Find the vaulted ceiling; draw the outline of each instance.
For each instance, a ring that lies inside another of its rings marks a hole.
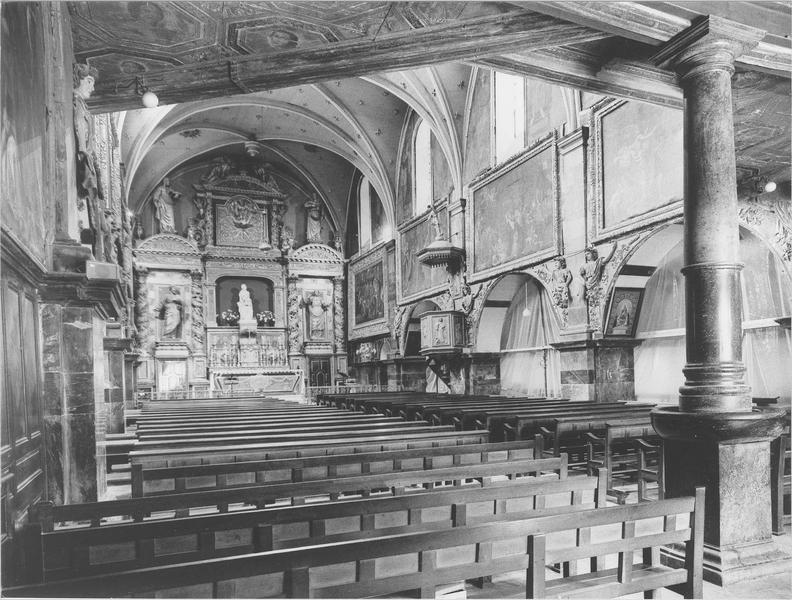
[[[255,137],[298,171],[306,158],[298,148],[315,148],[339,157],[369,176],[386,205],[393,205],[398,144],[405,116],[412,108],[429,121],[447,160],[455,185],[460,189],[463,118],[472,65],[493,67],[589,91],[681,107],[681,91],[673,74],[656,68],[650,60],[657,48],[700,14],[713,13],[766,29],[769,33],[760,45],[740,59],[735,80],[735,128],[739,177],[790,177],[790,78],[792,55],[789,36],[791,12],[788,2],[357,2],[335,2],[201,2],[69,2],[75,57],[98,68],[100,74],[90,108],[101,112],[139,108],[135,78],[158,94],[162,108],[127,112],[123,129],[129,198],[146,197],[164,173],[200,153],[213,152]]]

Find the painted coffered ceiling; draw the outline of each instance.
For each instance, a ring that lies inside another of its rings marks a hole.
[[[319,156],[334,157],[368,175],[387,208],[393,207],[399,138],[407,112],[414,110],[430,123],[457,189],[461,189],[465,107],[472,66],[493,67],[599,94],[631,98],[681,108],[682,94],[674,74],[657,68],[650,60],[659,46],[702,14],[713,13],[768,30],[766,38],[738,62],[734,94],[738,177],[790,177],[790,76],[792,60],[789,33],[792,11],[786,2],[360,2],[352,0],[331,2],[199,2],[69,2],[75,57],[99,69],[99,78],[90,105],[97,112],[138,108],[135,78],[156,92],[164,105],[157,109],[129,110],[123,121],[122,142],[130,203],[146,197],[164,174],[198,155],[211,157],[255,137],[293,167]],[[303,148],[317,148],[298,159],[292,154]],[[344,200],[338,195],[335,210],[342,214]]]

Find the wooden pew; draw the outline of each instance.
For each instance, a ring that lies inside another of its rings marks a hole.
[[[664,586],[689,598],[702,598],[704,490],[698,487],[695,497],[685,497],[640,504],[601,508],[528,519],[463,526],[441,531],[413,533],[263,552],[141,569],[4,590],[7,595],[19,597],[104,597],[161,592],[180,597],[260,597],[263,589],[267,595],[295,598],[326,597],[353,598],[418,591],[423,598],[434,598],[436,586],[523,569],[526,573],[526,598],[546,598],[558,596],[613,597],[644,591],[648,597]],[[605,554],[616,557],[617,568],[566,576],[549,582],[546,578],[546,565],[561,561],[589,559]],[[601,543],[556,536],[561,531],[620,527],[622,534],[619,539]],[[687,548],[684,569],[659,565],[657,548],[661,545],[684,542]],[[640,552],[641,562],[634,564],[635,552]]]
[[[290,481],[295,482],[349,475],[363,475],[369,473],[486,463],[510,460],[534,458],[533,443],[522,441],[509,443],[475,444],[377,452],[345,454],[200,465],[143,469],[143,464],[133,464],[131,472],[132,498],[158,493],[229,487],[235,485],[250,485],[275,481]]]
[[[573,453],[580,456],[580,460],[573,460],[570,455],[570,464],[585,465],[585,443],[582,438],[586,432],[604,432],[608,422],[616,422],[621,418],[633,418],[637,417],[649,419],[650,406],[625,406],[619,411],[606,410],[585,414],[564,416],[554,419],[552,425],[539,428],[539,432],[535,436],[535,450],[536,456],[557,456],[562,452]]]
[[[646,440],[646,444],[659,443],[660,439],[654,430],[649,417],[639,417],[635,418],[624,418],[606,422],[604,432],[587,431],[583,436],[586,443],[586,463],[587,471],[590,475],[602,467],[608,470],[608,494],[616,498],[620,504],[625,502],[628,494],[625,490],[615,489],[614,480],[633,482],[639,480],[640,460],[639,452],[635,442],[639,440]]]
[[[569,399],[562,399],[548,398],[546,399],[527,399],[516,401],[501,402],[493,401],[483,401],[475,403],[454,405],[426,405],[420,413],[426,420],[435,424],[447,424],[454,425],[459,431],[465,428],[474,429],[473,424],[476,418],[481,418],[490,411],[515,411],[545,407],[558,407],[570,404]]]
[[[195,433],[189,432],[181,434],[165,433],[141,434],[134,448],[140,450],[155,448],[174,449],[199,445],[203,447],[234,444],[250,444],[260,442],[282,442],[308,440],[332,440],[340,438],[349,439],[374,435],[390,435],[403,434],[407,436],[416,433],[429,433],[455,430],[450,426],[432,426],[424,422],[411,422],[381,423],[346,423],[339,425],[327,425],[304,429],[301,425],[294,426],[263,428],[226,432],[226,431]]]
[[[306,498],[329,496],[332,501],[346,494],[369,495],[384,489],[392,495],[402,495],[416,486],[431,486],[444,489],[440,484],[451,481],[455,487],[466,485],[486,487],[496,478],[505,476],[511,478],[533,476],[553,472],[559,474],[566,471],[566,457],[535,460],[529,459],[428,469],[342,477],[298,482],[267,483],[258,485],[185,492],[99,502],[53,506],[51,522],[56,523],[87,523],[95,527],[108,523],[107,519],[128,518],[140,522],[147,515],[158,513],[157,518],[188,517],[191,511],[206,513],[208,509],[228,512],[230,505],[260,507],[284,499],[292,504],[303,504]]]
[[[570,401],[566,400],[560,401],[556,400],[514,407],[485,407],[481,409],[464,409],[460,411],[457,417],[459,421],[452,419],[452,423],[463,430],[472,429],[486,429],[499,432],[504,439],[507,433],[516,439],[513,433],[517,417],[532,415],[539,413],[546,415],[556,415],[560,412],[572,412],[578,410],[595,410],[599,408],[615,407],[625,404],[624,402],[600,403],[594,403],[586,401]]]
[[[589,415],[613,416],[615,417],[630,414],[644,414],[653,406],[640,404],[616,402],[612,403],[592,403],[584,402],[576,405],[540,411],[527,411],[501,419],[503,434],[503,439],[529,439],[545,429],[555,427],[555,420],[562,417],[573,419],[577,417],[583,418]],[[487,422],[494,425],[498,422],[498,418],[488,418]]]
[[[664,461],[662,440],[655,444],[651,444],[644,439],[637,439],[635,443],[639,458],[637,474],[638,488],[638,501],[642,502],[650,499],[647,493],[649,482],[656,482],[657,486],[657,496],[659,500],[665,498],[664,479]]]
[[[499,486],[416,493],[405,496],[363,499],[200,516],[172,521],[155,521],[77,529],[66,529],[36,533],[41,553],[37,562],[43,566],[41,581],[45,581],[222,556],[415,532],[442,530],[452,527],[557,514],[605,506],[605,475],[556,479],[520,480]],[[163,550],[178,545],[178,553],[168,553]]]
[[[403,432],[399,434],[379,435],[349,439],[343,438],[321,440],[239,444],[234,444],[219,446],[199,446],[171,449],[132,450],[129,454],[131,464],[142,463],[152,466],[171,466],[191,464],[206,464],[275,458],[281,458],[316,455],[393,450],[401,448],[432,447],[436,446],[484,443],[489,441],[489,432],[483,431],[459,432],[434,430],[426,433]]]

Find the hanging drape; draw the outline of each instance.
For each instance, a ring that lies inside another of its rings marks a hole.
[[[558,351],[548,345],[558,340],[558,328],[547,293],[535,281],[527,280],[516,292],[507,311],[501,336],[501,393],[508,395],[545,396],[560,397],[560,364]]]
[[[740,259],[746,265],[742,272],[743,358],[746,368],[746,382],[752,387],[752,396],[773,396],[790,397],[790,365],[792,361],[792,344],[789,331],[779,327],[772,319],[790,314],[790,282],[778,260],[761,240],[741,230]],[[682,368],[685,362],[684,278],[681,272],[683,261],[683,246],[680,241],[661,261],[646,285],[643,304],[635,336],[643,341],[635,350],[635,388],[637,400],[677,404],[679,387],[683,382]]]

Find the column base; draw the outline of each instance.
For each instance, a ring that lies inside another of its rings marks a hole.
[[[792,556],[779,547],[773,539],[761,542],[742,545],[720,547],[704,544],[703,577],[705,581],[721,586],[725,586],[749,579],[755,579],[782,573],[789,573],[792,568]],[[685,547],[679,543],[661,549],[661,563],[676,568],[684,567]]]

